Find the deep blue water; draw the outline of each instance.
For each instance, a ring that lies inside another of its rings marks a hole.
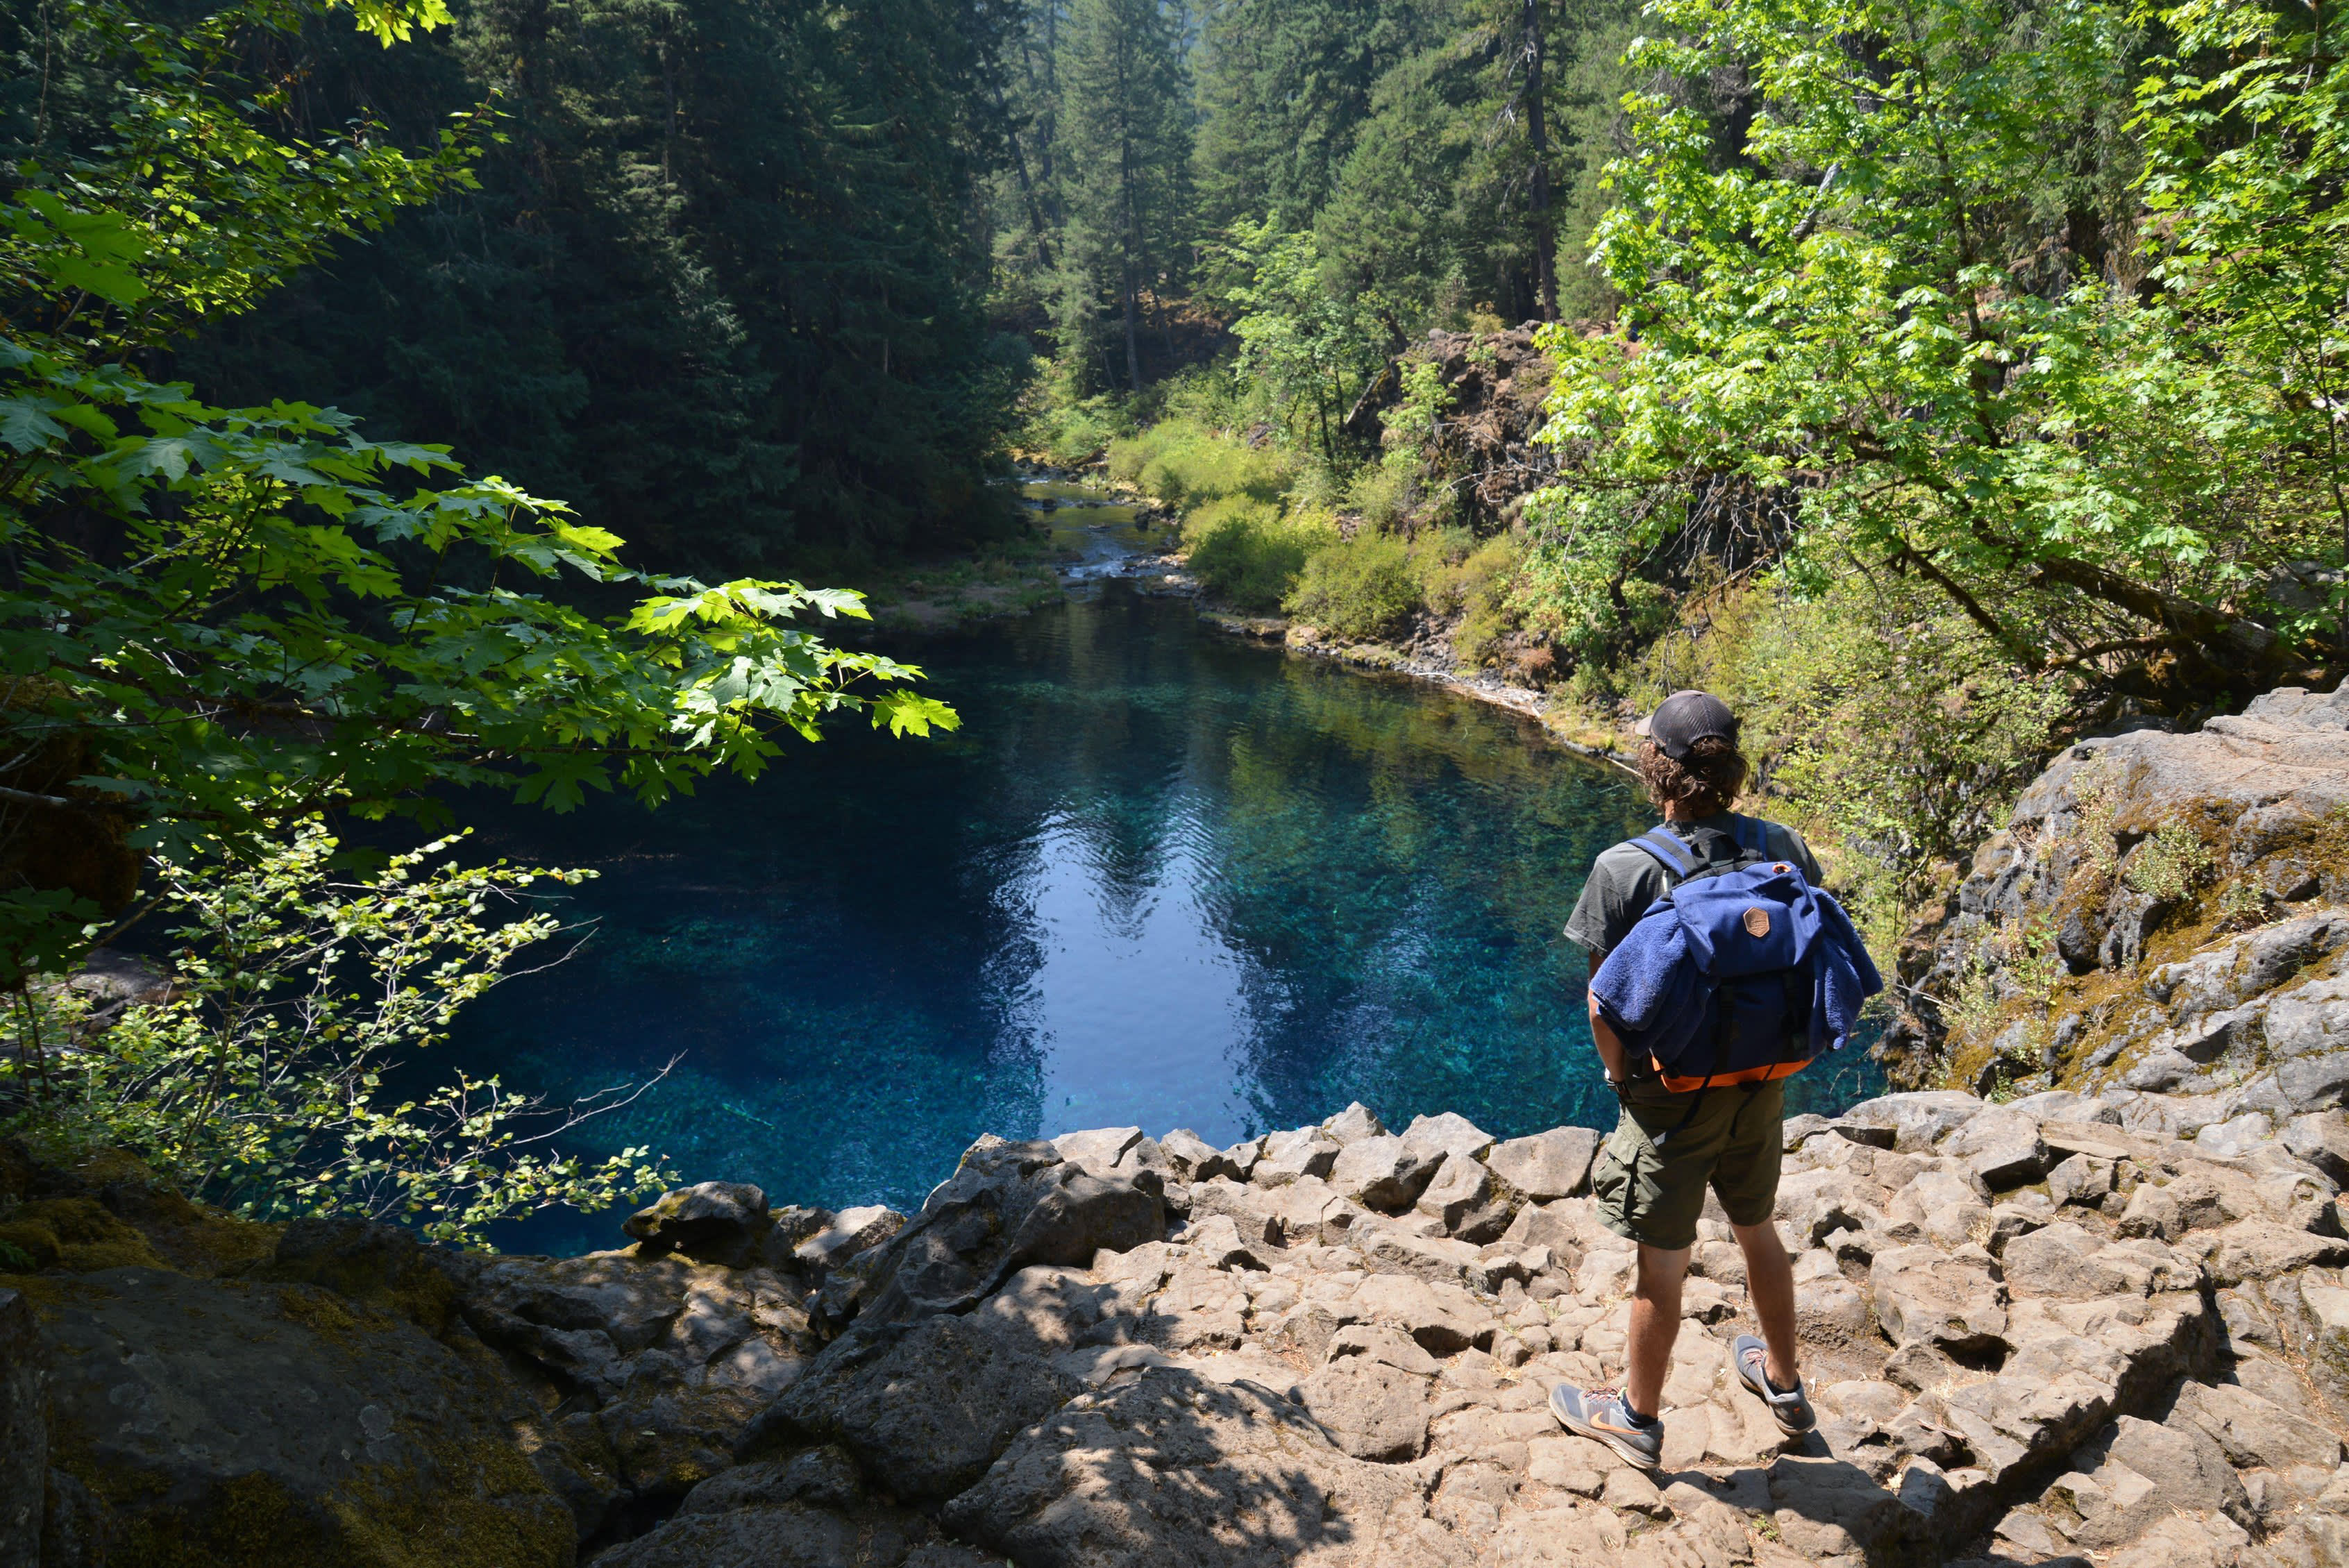
[[[1114,581],[1062,607],[904,646],[965,719],[957,735],[895,741],[848,727],[792,753],[758,784],[715,783],[654,813],[605,800],[569,816],[497,814],[475,845],[517,860],[595,868],[570,912],[598,925],[575,957],[498,988],[463,1016],[452,1049],[519,1088],[568,1097],[679,1064],[636,1106],[592,1124],[586,1149],[652,1144],[688,1178],[756,1181],[779,1202],[916,1204],[980,1132],[1024,1138],[1094,1126],[1189,1127],[1215,1144],[1319,1119],[1360,1099],[1397,1127],[1422,1111],[1457,1110],[1498,1136],[1614,1119],[1582,1017],[1583,956],[1559,934],[1593,854],[1652,820],[1629,777],[1547,744],[1529,720],[1432,688],[1238,643],[1199,623],[1186,602],[1147,598]],[[511,1231],[501,1243],[560,1252],[614,1243],[611,1221],[564,1215]],[[1855,1050],[1795,1079],[1799,1102],[1838,1107],[1874,1088]]]

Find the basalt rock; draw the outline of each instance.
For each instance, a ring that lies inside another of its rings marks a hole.
[[[460,1255],[363,1224],[291,1226],[270,1256],[212,1279],[155,1266],[47,1273],[13,1283],[31,1318],[0,1302],[0,1337],[30,1326],[56,1380],[36,1437],[16,1363],[0,1357],[0,1443],[41,1450],[40,1566],[252,1560],[252,1518],[280,1561],[392,1568],[502,1563],[677,1568],[734,1562],[932,1568],[1142,1563],[1766,1568],[2085,1562],[2265,1568],[2339,1561],[2349,1542],[2349,1254],[2331,1152],[2349,1136],[2337,1109],[2271,1119],[2236,1086],[2208,1095],[2058,1091],[1992,1105],[1960,1092],[1894,1096],[1790,1130],[1776,1219],[1793,1252],[1803,1366],[1821,1425],[1790,1443],[1733,1373],[1730,1341],[1750,1330],[1743,1250],[1717,1212],[1701,1218],[1664,1398],[1664,1471],[1651,1479],[1557,1426],[1545,1403],[1554,1385],[1610,1382],[1621,1371],[1637,1257],[1577,1187],[1583,1136],[1497,1141],[1453,1117],[1392,1137],[1365,1110],[1226,1155],[1121,1128],[1042,1144],[982,1140],[899,1232],[886,1215],[839,1215],[782,1270],[634,1247],[571,1260]],[[1239,1179],[1260,1157],[1320,1146],[1429,1163],[1453,1184],[1377,1208],[1304,1169],[1272,1186]],[[1514,1216],[1493,1240],[1440,1194],[1479,1191]],[[2199,970],[2178,975],[2171,994],[2226,998],[2230,982]],[[827,1329],[816,1314],[843,1280],[853,1309]],[[1183,1186],[1189,1217],[1170,1226],[1161,1191]]]
[[[2060,755],[2016,802],[2008,827],[1978,848],[1947,916],[1904,948],[1904,975],[1919,1005],[1889,1035],[1895,1074],[1990,1088],[2017,1079],[2201,1094],[2263,1070],[2275,1110],[2337,1109],[2349,1086],[2324,990],[2285,995],[2297,982],[2329,979],[2349,944],[2349,692],[2321,696],[2284,687],[2184,735],[2153,726],[2083,741]]]
[[[519,1568],[561,1568],[574,1560],[582,1500],[609,1488],[609,1479],[574,1460],[544,1416],[470,1334],[440,1337],[316,1286],[205,1282],[165,1269],[131,1267],[78,1274],[65,1290],[42,1290],[40,1340],[50,1375],[49,1464],[85,1511],[75,1544],[53,1540],[34,1561],[53,1568],[71,1563],[340,1563],[393,1567],[392,1542],[417,1563],[477,1563],[488,1542]]]
[[[45,1484],[48,1449],[47,1381],[37,1326],[26,1299],[20,1290],[0,1288],[0,1563],[38,1562],[45,1513]]]
[[[1132,1179],[1104,1179],[1062,1159],[1051,1144],[983,1139],[966,1154],[957,1172],[932,1192],[920,1212],[882,1251],[872,1272],[863,1320],[876,1324],[902,1323],[939,1313],[966,1311],[1023,1266],[1040,1264],[1085,1264],[1100,1251],[1119,1252],[1162,1239],[1166,1227],[1163,1184],[1154,1172],[1142,1171]]]

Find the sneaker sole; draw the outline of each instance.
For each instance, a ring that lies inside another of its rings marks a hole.
[[[1626,1462],[1643,1470],[1654,1470],[1661,1468],[1661,1453],[1651,1455],[1630,1445],[1628,1439],[1611,1431],[1568,1419],[1557,1414],[1553,1406],[1552,1415],[1566,1430],[1605,1445]]]

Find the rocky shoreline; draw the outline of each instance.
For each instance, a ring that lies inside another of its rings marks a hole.
[[[1171,1563],[1939,1563],[2312,1564],[2349,1560],[2349,1249],[2338,1207],[2349,1136],[2337,1103],[2253,1127],[2240,1099],[2117,1088],[1991,1103],[1957,1092],[1898,1094],[1788,1125],[1780,1222],[1795,1260],[1805,1355],[1823,1426],[1789,1445],[1728,1370],[1727,1340],[1743,1326],[1740,1255],[1717,1212],[1704,1221],[1669,1387],[1663,1472],[1651,1479],[1553,1425],[1546,1390],[1619,1372],[1633,1260],[1586,1193],[1598,1133],[1573,1128],[1499,1142],[1454,1115],[1389,1132],[1367,1109],[1225,1150],[1129,1128],[974,1146],[916,1215],[771,1208],[757,1189],[715,1182],[670,1193],[629,1222],[630,1246],[575,1259],[495,1257],[433,1250],[388,1227],[297,1222],[252,1257],[253,1234],[124,1181],[94,1185],[14,1160],[8,1234],[52,1236],[51,1267],[0,1282],[0,1446],[16,1494],[0,1500],[0,1556],[14,1563],[594,1563],[626,1568],[752,1563],[900,1568]]]

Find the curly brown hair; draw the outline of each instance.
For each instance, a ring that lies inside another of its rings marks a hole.
[[[1750,777],[1750,763],[1733,741],[1716,737],[1706,737],[1694,741],[1685,760],[1674,761],[1653,740],[1643,741],[1637,758],[1637,769],[1653,802],[1661,811],[1671,802],[1679,802],[1691,816],[1704,817],[1729,810]]]

